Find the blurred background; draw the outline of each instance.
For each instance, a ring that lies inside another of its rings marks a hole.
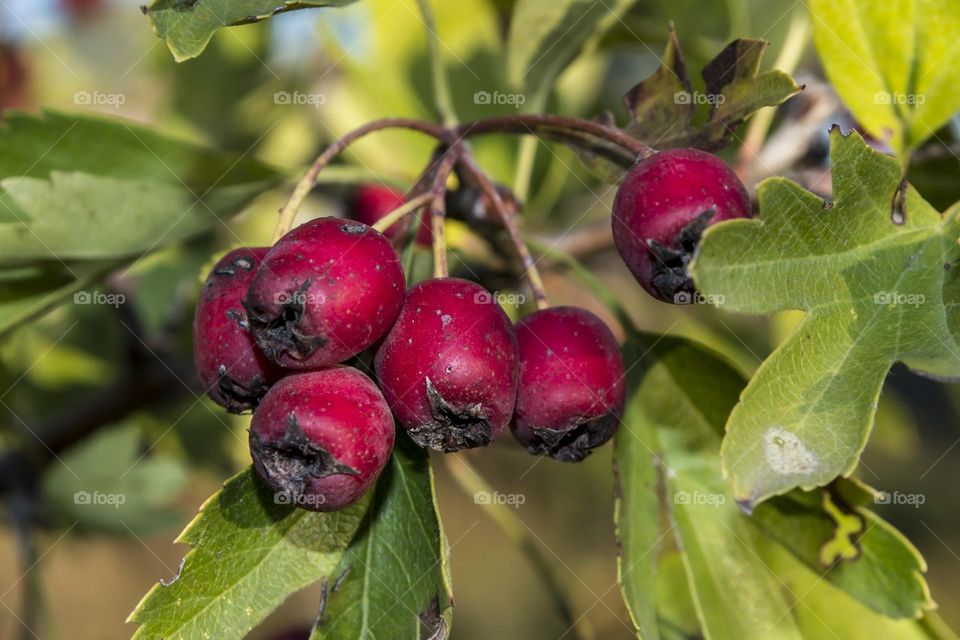
[[[111,640],[133,634],[125,618],[155,581],[173,577],[187,548],[172,541],[224,479],[249,464],[245,417],[229,416],[199,395],[191,374],[190,325],[201,278],[213,256],[239,241],[259,246],[269,242],[277,210],[288,193],[281,188],[265,194],[223,228],[153,254],[110,276],[101,289],[118,304],[68,303],[0,338],[0,451],[51,460],[39,469],[2,466],[30,489],[5,494],[0,550],[0,639],[28,637],[24,623],[38,630],[36,637]],[[221,30],[200,58],[176,65],[163,42],[153,34],[134,0],[0,0],[0,107],[95,112],[148,124],[167,134],[261,159],[293,177],[333,138],[371,119],[388,116],[433,118],[425,33],[414,0],[364,0],[343,9],[292,12],[259,24]],[[658,67],[671,20],[676,25],[692,77],[733,38],[751,36],[772,41],[764,65],[787,67],[806,88],[767,124],[743,126],[725,155],[752,189],[766,175],[787,175],[819,193],[830,193],[827,129],[834,122],[856,127],[822,77],[803,4],[778,0],[643,0],[586,48],[560,77],[542,110],[588,118],[607,108],[624,122],[620,96]],[[524,227],[535,238],[575,255],[614,290],[641,329],[695,338],[719,350],[750,374],[797,322],[795,313],[764,319],[733,316],[709,308],[664,306],[643,294],[613,249],[608,227],[613,189],[590,176],[566,147],[539,143],[525,153],[517,137],[487,136],[474,143],[479,162],[499,181],[514,186],[524,201]],[[923,379],[897,366],[885,386],[877,425],[858,475],[878,489],[922,496],[922,504],[879,506],[878,510],[913,541],[929,563],[928,579],[945,621],[960,629],[960,501],[955,488],[960,478],[960,388]],[[633,636],[616,581],[611,447],[604,447],[579,466],[534,459],[506,436],[486,450],[464,453],[499,492],[523,497],[516,513],[551,561],[577,615],[602,639]],[[451,545],[455,599],[453,638],[561,638],[566,631],[528,561],[437,463],[439,502]],[[503,55],[513,3],[505,0],[435,2],[443,58],[449,68],[456,110],[462,120],[536,109],[539,98],[519,94],[506,83]],[[362,141],[332,170],[300,215],[342,215],[355,185],[369,181],[409,187],[429,158],[430,141],[405,133],[385,133]],[[941,208],[960,199],[955,122],[917,153],[909,177],[923,195]],[[453,223],[449,242],[460,258],[502,291],[515,285],[494,250],[468,227]],[[265,639],[312,622],[321,593],[310,588],[290,600],[250,636]],[[543,263],[552,302],[586,306],[617,325],[598,298],[558,264]],[[120,504],[88,504],[76,496],[95,491],[125,497]],[[62,442],[45,437],[60,432],[83,434]],[[506,310],[516,317],[529,308],[518,304]],[[485,100],[499,93],[513,100]]]

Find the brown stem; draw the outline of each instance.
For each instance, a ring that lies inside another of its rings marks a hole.
[[[536,135],[575,145],[607,157],[629,168],[640,158],[654,154],[654,149],[621,130],[592,121],[567,116],[532,114],[517,114],[517,115],[493,117],[461,124],[452,131],[459,137],[467,138],[476,135],[490,133],[511,133]],[[584,135],[598,138],[611,144],[611,147],[597,147],[594,142],[584,137]]]
[[[370,227],[383,234],[390,227],[421,207],[429,203],[433,198],[432,194],[428,193],[424,193],[411,198],[398,207],[389,212]]]
[[[352,143],[370,133],[391,128],[403,128],[417,131],[444,141],[450,137],[448,131],[441,126],[415,119],[399,118],[389,118],[371,122],[346,134],[328,146],[315,161],[296,185],[289,199],[281,209],[275,230],[273,242],[278,240],[289,231],[303,202],[315,186],[318,176],[325,166]]]
[[[629,168],[640,158],[654,153],[652,148],[621,130],[592,121],[565,116],[530,114],[517,114],[483,119],[449,128],[417,119],[405,118],[390,118],[373,121],[344,135],[326,148],[298,182],[286,204],[281,208],[274,235],[274,242],[289,231],[303,202],[315,186],[320,172],[340,153],[356,140],[373,132],[394,128],[409,129],[433,137],[452,148],[460,140],[476,135],[491,133],[531,134],[577,146]],[[597,139],[608,144],[597,144]]]
[[[431,190],[433,198],[429,208],[430,213],[433,248],[434,266],[434,277],[446,277],[449,273],[447,261],[447,251],[445,233],[445,217],[446,213],[445,200],[447,181],[463,150],[460,146],[454,145],[445,152],[439,161]]]
[[[515,212],[509,210],[504,203],[497,189],[487,175],[483,172],[469,153],[465,151],[461,154],[459,165],[469,179],[481,188],[496,210],[522,263],[526,277],[535,299],[538,309],[548,308],[549,303],[545,287],[535,261],[531,255],[524,241],[516,219]]]

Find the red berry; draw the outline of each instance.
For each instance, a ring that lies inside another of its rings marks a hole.
[[[389,329],[403,305],[404,277],[399,258],[387,238],[362,223],[335,218],[324,218],[311,221],[289,232],[267,254],[249,287],[247,306],[251,326],[259,347],[270,359],[284,367],[296,369],[314,369],[342,362],[369,347]]]
[[[617,340],[602,320],[586,310],[572,307],[555,307],[529,314],[517,325],[520,359],[520,373],[516,411],[512,427],[515,436],[531,453],[551,456],[561,461],[571,462],[583,460],[592,449],[609,440],[616,431],[623,413],[625,400],[624,365]]]
[[[350,211],[350,217],[367,225],[373,225],[387,214],[403,205],[405,201],[404,194],[391,188],[379,185],[363,185],[355,192]],[[393,224],[383,233],[387,238],[394,242],[403,240],[408,232],[410,217],[418,217],[421,221],[414,241],[421,246],[430,246],[432,242],[432,233],[430,225],[430,218],[421,213],[410,214],[401,221]]]
[[[24,107],[28,105],[28,79],[29,75],[26,63],[20,51],[13,46],[0,42],[0,110],[10,108]]]
[[[702,234],[707,226],[721,221],[751,216],[750,199],[745,187],[733,171],[717,156],[695,149],[672,149],[657,153],[641,161],[628,172],[617,192],[613,207],[613,235],[620,254],[641,286],[653,296],[668,302],[674,302],[680,295],[686,299],[694,290],[687,268]]]
[[[64,10],[70,14],[77,17],[86,17],[103,8],[103,0],[60,0],[59,3]]]
[[[254,408],[269,386],[282,375],[280,370],[260,353],[249,330],[247,315],[242,303],[249,284],[258,266],[269,248],[241,248],[231,251],[218,261],[205,281],[197,305],[194,320],[193,347],[196,370],[205,390],[212,399],[235,414]]]
[[[388,403],[399,421],[418,445],[445,452],[486,445],[500,434],[509,423],[516,397],[518,358],[516,337],[509,319],[487,290],[475,283],[457,278],[438,278],[419,283],[408,291],[401,314],[375,356],[375,370]]]
[[[250,447],[254,465],[261,478],[277,493],[275,500],[317,511],[332,511],[341,509],[357,501],[373,484],[387,463],[394,443],[395,431],[393,419],[380,391],[369,378],[355,369],[341,366],[330,369],[288,375],[271,388],[254,414],[250,430]]]

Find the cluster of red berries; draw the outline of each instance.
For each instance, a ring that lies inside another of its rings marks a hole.
[[[388,228],[385,236],[368,226],[402,203],[402,195],[374,186],[359,191],[351,219],[329,218],[316,219],[291,230],[272,247],[232,250],[213,267],[198,302],[194,327],[194,353],[199,376],[210,397],[234,413],[253,410],[249,444],[256,471],[283,501],[319,511],[338,510],[356,501],[370,488],[388,461],[395,439],[394,419],[417,445],[445,453],[487,445],[509,427],[531,453],[577,462],[614,435],[625,404],[624,366],[616,338],[602,320],[582,308],[554,307],[533,312],[514,325],[489,291],[475,282],[449,277],[432,278],[405,289],[404,273],[392,242],[407,234],[402,227]],[[749,214],[749,197],[728,167],[709,154],[689,151],[659,153],[639,163],[627,176],[616,199],[614,221],[618,248],[644,287],[662,299],[690,288],[685,268],[702,228],[711,222]],[[355,367],[371,355],[376,382]],[[417,242],[430,243],[429,227],[419,228]]]

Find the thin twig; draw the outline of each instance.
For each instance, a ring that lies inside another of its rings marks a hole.
[[[447,251],[445,233],[445,218],[446,212],[445,199],[447,187],[447,182],[462,151],[461,147],[454,145],[443,154],[438,166],[431,191],[432,201],[430,205],[430,211],[434,264],[434,277],[440,278],[448,275]]]
[[[538,308],[543,309],[549,306],[548,296],[537,266],[526,245],[516,220],[515,212],[509,211],[495,186],[489,178],[479,167],[469,153],[465,151],[460,158],[460,165],[470,179],[474,181],[481,188],[496,210],[511,240],[524,268],[526,278],[529,284]]]
[[[349,132],[328,146],[314,162],[297,184],[285,205],[281,208],[274,235],[274,243],[290,230],[302,204],[317,183],[317,178],[325,166],[352,143],[368,134],[385,129],[402,128],[420,132],[443,141],[449,137],[447,130],[437,125],[416,119],[398,118],[391,118],[373,121],[359,128]]]
[[[390,118],[373,121],[344,135],[325,149],[298,182],[285,205],[281,208],[274,235],[274,243],[290,230],[302,204],[317,183],[319,174],[333,159],[355,141],[371,133],[387,129],[407,129],[428,135],[448,145],[454,145],[460,140],[474,135],[497,133],[533,134],[575,145],[628,167],[639,158],[652,154],[653,149],[625,132],[596,122],[566,116],[527,114],[518,114],[511,116],[491,117],[448,128],[421,120],[406,118]],[[613,146],[605,147],[585,136],[596,138]]]
[[[382,234],[393,225],[398,222],[411,213],[430,202],[433,198],[432,193],[422,193],[408,200],[402,205],[391,211],[378,220],[371,227]]]

